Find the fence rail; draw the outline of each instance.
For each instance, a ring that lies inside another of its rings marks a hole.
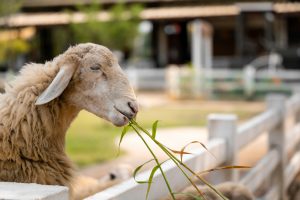
[[[248,97],[252,97],[256,94],[272,92],[277,91],[277,92],[292,93],[300,86],[300,70],[286,70],[280,69],[271,71],[269,70],[248,71],[247,68],[241,69],[219,69],[215,68],[205,71],[196,72],[193,68],[173,66],[166,69],[156,68],[129,68],[125,70],[133,86],[137,90],[165,90],[173,97],[179,98],[186,97],[210,97],[213,95],[232,92],[233,94],[238,93],[238,94],[243,93]]]
[[[248,187],[250,191],[255,192],[262,184],[267,178],[271,176],[271,174],[278,164],[279,162],[279,158],[278,154],[276,150],[271,150],[265,155],[263,159],[261,159],[257,165],[253,167],[251,171],[250,171],[241,179],[240,183]],[[268,170],[264,173],[261,172],[264,171],[266,167],[267,166],[268,166]]]
[[[237,135],[239,143],[238,144],[238,149],[240,149],[244,147],[244,146],[248,144],[259,136],[263,133],[269,130],[275,126],[278,122],[280,120],[279,118],[280,116],[276,114],[276,110],[268,110],[257,116],[251,119],[246,123],[242,125],[238,128],[238,135]]]
[[[210,97],[214,95],[218,96],[221,94],[228,95],[228,93],[237,94],[243,93],[245,97],[252,97],[258,94],[272,92],[293,93],[300,85],[300,70],[263,70],[255,71],[244,68],[243,70],[225,69],[212,69],[195,73],[194,70],[187,68],[172,67],[167,70],[166,79],[168,93],[172,96],[177,98],[188,97]]]
[[[68,188],[63,186],[43,185],[36,184],[32,183],[24,183],[4,182],[0,182],[0,199],[3,200],[21,200],[19,199],[28,200],[65,200],[69,199],[69,197]]]

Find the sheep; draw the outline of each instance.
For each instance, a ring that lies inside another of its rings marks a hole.
[[[104,46],[90,43],[86,43],[70,47],[67,51],[44,64],[31,63],[24,66],[19,75],[5,89],[5,93],[0,95],[0,181],[46,184],[51,185],[61,185],[69,187],[72,198],[77,199],[76,189],[76,180],[77,174],[75,168],[65,152],[65,135],[68,128],[79,112],[84,109],[110,122],[116,126],[124,126],[138,113],[138,106],[134,92],[112,52]]]
[[[123,164],[119,164],[108,171],[108,173],[99,179],[98,180],[84,176],[81,176],[77,177],[76,182],[77,180],[76,188],[74,188],[74,189],[78,195],[77,195],[76,199],[81,199],[95,193],[117,184],[131,178],[133,172],[133,168],[129,165]],[[84,185],[88,185],[90,186],[86,188],[81,186],[86,186]],[[95,187],[90,187],[93,186]]]
[[[296,200],[300,199],[300,172],[299,172],[294,179],[288,188],[288,195],[290,200]]]
[[[255,199],[252,193],[244,186],[240,184],[231,182],[226,182],[215,186],[221,193],[229,199],[232,200],[253,200]],[[194,196],[199,196],[198,192],[196,190],[193,186],[190,186],[182,191],[181,193],[175,196],[177,200],[191,200],[195,199]],[[223,198],[221,198],[213,191],[208,187],[206,186],[199,186],[200,191],[202,192],[206,200],[220,200]],[[171,199],[172,198],[168,198],[167,200]]]

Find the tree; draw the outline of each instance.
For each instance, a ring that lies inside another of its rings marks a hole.
[[[112,8],[108,10],[109,20],[105,21],[99,20],[98,15],[102,10],[100,5],[95,4],[95,3],[88,6],[78,6],[78,10],[85,14],[87,17],[87,22],[80,24],[76,24],[72,23],[70,26],[75,40],[77,42],[93,42],[101,44],[115,50],[120,50],[127,54],[132,51],[134,40],[138,33],[138,27],[140,20],[139,15],[142,9],[141,5],[136,5],[127,6],[123,3],[120,2],[111,7]]]
[[[6,0],[8,1],[3,0],[5,1],[0,1],[0,17],[7,17],[12,14],[17,12],[21,8],[22,2],[22,0]]]
[[[0,16],[4,21],[4,25],[0,28],[0,32],[2,36],[0,40],[0,67],[2,64],[2,69],[8,67],[6,66],[11,67],[15,64],[15,61],[18,55],[21,54],[28,52],[30,47],[28,42],[27,42],[21,38],[20,38],[19,34],[15,35],[11,34],[13,32],[18,32],[17,30],[13,30],[8,27],[7,22],[7,21],[11,15],[17,12],[18,12],[21,7],[22,3],[22,0],[10,0],[8,1],[0,1]]]

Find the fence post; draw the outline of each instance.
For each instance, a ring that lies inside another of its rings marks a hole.
[[[286,164],[285,147],[286,143],[285,142],[285,108],[286,98],[284,95],[274,94],[270,94],[272,95],[268,95],[266,100],[267,106],[268,109],[272,109],[277,110],[279,115],[280,115],[280,122],[273,129],[269,131],[269,149],[273,149],[274,148],[278,151],[280,160],[278,165],[274,172],[272,177],[271,178],[271,183],[274,183],[279,184],[279,199],[283,200],[287,199],[286,195],[285,186],[285,178],[284,173]]]
[[[237,139],[237,116],[233,114],[210,114],[208,117],[208,122],[209,138],[210,140],[216,138],[221,138],[225,139],[226,143],[226,160],[225,165],[236,165],[237,161],[238,152]],[[223,170],[222,173],[223,177],[226,181],[230,181],[237,182],[239,178],[239,174],[238,174],[237,170]]]

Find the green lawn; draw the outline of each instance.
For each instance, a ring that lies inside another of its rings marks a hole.
[[[117,152],[117,148],[114,143],[115,138],[120,135],[122,128],[118,128],[103,120],[87,112],[82,111],[73,123],[68,131],[66,142],[66,150],[71,159],[81,167],[115,158]],[[160,120],[159,127],[190,126],[204,126],[206,123],[206,116],[210,113],[214,112],[223,113],[236,113],[242,121],[258,113],[261,109],[260,107],[252,109],[245,104],[238,104],[232,107],[225,104],[223,107],[210,105],[211,106],[197,104],[193,105],[172,105],[143,109],[139,112],[137,120],[139,123],[145,127],[151,127],[151,125],[156,119]],[[228,105],[232,105],[229,102]]]
[[[116,149],[114,143],[115,137],[119,134],[122,129],[113,126],[107,122],[85,111],[81,111],[75,120],[72,124],[68,131],[66,141],[66,150],[71,159],[80,166],[83,166],[99,162],[113,158],[116,154]]]

